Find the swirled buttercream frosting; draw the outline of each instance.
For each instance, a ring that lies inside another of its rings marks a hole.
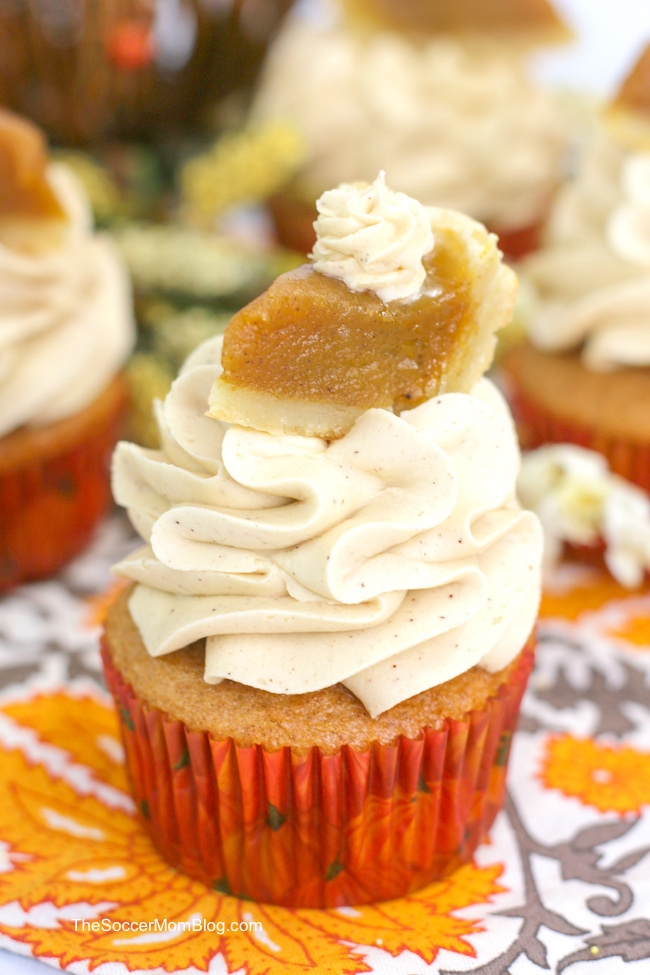
[[[325,188],[352,181],[372,182],[380,168],[385,168],[389,182],[425,204],[457,209],[499,230],[521,228],[537,221],[547,210],[549,198],[562,174],[568,138],[567,125],[554,97],[538,89],[528,76],[522,50],[505,42],[473,42],[443,35],[417,39],[386,30],[368,34],[350,29],[343,21],[324,24],[308,16],[303,5],[286,19],[269,52],[252,112],[255,118],[286,120],[299,130],[309,151],[300,181],[306,199],[312,202]]]
[[[522,264],[522,272],[534,285],[538,296],[526,326],[531,340],[540,349],[554,351],[581,348],[583,364],[594,370],[607,370],[627,366],[650,366],[650,152],[629,153],[612,141],[601,139],[592,149],[579,173],[560,195],[552,214],[544,247]]]
[[[541,531],[535,516],[520,509],[514,491],[520,456],[511,419],[501,395],[483,378],[470,393],[445,393],[399,415],[383,409],[367,409],[344,437],[332,441],[307,436],[273,435],[206,417],[209,390],[220,371],[221,338],[206,342],[191,355],[157,414],[162,448],[154,451],[124,442],[117,446],[113,466],[113,492],[146,544],[116,567],[118,573],[136,582],[128,606],[149,653],[158,657],[205,637],[205,678],[209,683],[229,679],[272,692],[290,694],[312,691],[341,682],[357,696],[373,716],[478,664],[491,671],[501,669],[520,651],[534,623],[540,592]]]
[[[314,225],[317,236],[312,255],[314,270],[342,280],[351,291],[373,290],[383,302],[411,298],[418,294],[427,276],[422,257],[433,250],[434,240],[429,213],[419,202],[403,193],[393,191],[386,186],[383,170],[372,185],[361,184],[357,187],[346,184],[325,192],[316,203],[319,216]]]
[[[35,248],[33,252],[17,251],[0,242],[0,436],[24,425],[44,426],[74,414],[86,406],[101,392],[126,358],[132,346],[135,335],[128,278],[116,251],[106,238],[93,234],[90,210],[82,190],[70,170],[60,164],[50,164],[47,177],[67,219],[56,247]]]

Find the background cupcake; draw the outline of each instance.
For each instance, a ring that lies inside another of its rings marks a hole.
[[[497,390],[479,375],[493,353],[495,330],[508,319],[514,299],[515,275],[502,265],[494,238],[472,220],[450,211],[427,209],[404,194],[391,192],[380,177],[372,186],[338,189],[322,197],[314,264],[289,272],[233,318],[224,335],[205,342],[189,358],[157,414],[162,448],[158,452],[120,443],[114,458],[114,490],[146,544],[116,567],[134,586],[109,613],[104,644],[106,677],[118,705],[132,785],[153,841],[169,861],[219,890],[263,901],[299,906],[333,906],[394,897],[419,888],[467,860],[488,830],[503,799],[506,757],[532,655],[528,642],[539,602],[540,528],[535,516],[521,510],[514,493],[519,454],[511,418]]]
[[[503,252],[516,256],[533,248],[553,193],[562,176],[569,131],[558,103],[529,79],[526,62],[532,50],[566,33],[546,1],[531,5],[483,3],[459,4],[322,3],[292,12],[268,53],[252,111],[255,118],[282,118],[295,124],[307,143],[308,160],[296,182],[272,203],[280,239],[307,253],[313,243],[313,200],[327,187],[346,179],[368,181],[383,167],[393,183],[428,204],[453,207],[474,216],[500,235]]]
[[[545,442],[572,442],[605,453],[613,471],[650,490],[650,236],[650,103],[628,98],[629,78],[605,115],[607,120],[587,152],[574,179],[561,193],[551,215],[543,248],[521,264],[521,272],[534,289],[526,320],[528,339],[505,358],[503,365],[524,444],[530,448]],[[630,76],[635,77],[648,59],[647,50]]]
[[[195,131],[206,123],[206,117],[225,97],[246,102],[268,42],[292,0],[208,2],[201,0],[83,0],[53,4],[52,0],[35,0],[29,3],[3,3],[0,8],[0,103],[31,117],[57,142],[80,144],[111,138],[169,137],[170,130]]]
[[[0,588],[53,572],[79,551],[109,504],[108,463],[126,407],[126,386],[118,374],[134,340],[129,282],[121,263],[108,241],[93,235],[89,210],[78,183],[65,167],[48,163],[43,139],[32,125],[4,111],[0,115],[0,168],[2,174],[0,196],[0,381]]]

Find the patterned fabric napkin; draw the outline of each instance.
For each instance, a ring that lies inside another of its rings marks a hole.
[[[445,880],[407,898],[379,905],[322,911],[286,909],[259,905],[216,893],[172,870],[156,853],[136,817],[125,776],[115,714],[102,682],[98,653],[99,622],[110,583],[108,566],[135,545],[124,521],[118,516],[106,522],[94,548],[56,580],[22,587],[0,602],[0,947],[73,973],[150,973],[284,975],[377,973],[381,975],[542,973],[550,970],[578,975],[643,971],[637,963],[650,956],[650,588],[629,593],[596,569],[565,565],[558,571],[544,598],[536,669],[526,695],[511,758],[507,805],[473,862]]]

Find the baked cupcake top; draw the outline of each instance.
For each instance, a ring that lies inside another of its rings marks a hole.
[[[569,136],[565,119],[554,98],[533,84],[525,67],[527,33],[522,29],[501,33],[483,28],[481,18],[467,19],[467,5],[455,2],[447,5],[453,29],[412,35],[396,29],[368,29],[347,19],[334,5],[319,19],[298,8],[286,19],[267,56],[252,114],[257,118],[286,120],[295,125],[305,140],[309,158],[294,189],[310,201],[325,189],[347,179],[371,181],[381,165],[392,182],[420,201],[457,209],[503,231],[535,223],[547,209],[549,198],[561,175]],[[454,8],[463,9],[468,30],[460,31]],[[493,4],[484,2],[473,7],[491,11]],[[394,16],[408,11],[395,3]],[[435,12],[446,5],[428,4]]]
[[[223,340],[209,340],[190,356],[165,401],[156,407],[162,447],[156,452],[122,442],[114,453],[113,491],[147,544],[115,568],[137,583],[128,605],[149,653],[157,657],[206,637],[206,681],[215,682],[227,678],[277,693],[302,693],[341,683],[354,692],[373,716],[478,664],[490,670],[500,670],[520,651],[531,629],[538,605],[541,537],[537,519],[520,508],[513,491],[520,459],[513,425],[503,399],[488,380],[474,377],[467,391],[435,387],[411,406],[393,395],[386,403],[381,351],[376,358],[376,383],[367,375],[372,398],[330,436],[295,429],[314,392],[315,381],[302,385],[304,359],[298,354],[283,378],[291,432],[263,429],[287,418],[276,410],[276,362],[266,360],[267,389],[272,388],[271,423],[254,425],[206,416],[208,401],[221,384],[230,331],[248,346],[241,360],[265,358],[275,319],[290,301],[291,289],[281,283],[234,318]],[[409,314],[422,297],[431,268],[436,266],[436,240],[455,227],[455,260],[465,268],[471,287],[462,304],[479,312],[472,300],[476,271],[483,268],[481,313],[492,317],[490,328],[460,330],[458,338],[467,358],[489,363],[495,328],[507,321],[514,295],[513,273],[499,262],[493,238],[472,221],[457,214],[420,208],[416,202],[389,192],[380,179],[373,187],[343,187],[321,201],[321,234],[313,262],[296,281],[301,295],[294,326],[299,340],[307,317],[300,309],[313,296],[313,356],[326,364],[320,372],[318,401],[327,424],[338,409],[339,391],[326,367],[340,359],[340,321],[361,353],[385,328],[396,328],[399,337],[392,370],[399,373],[403,355],[399,313]],[[378,236],[364,235],[365,248],[334,246],[359,232],[349,211],[375,212],[363,195],[375,195]],[[423,333],[446,329],[444,316],[437,317],[445,293],[444,257],[437,286],[425,298],[430,314],[419,323]],[[411,227],[414,250],[386,247],[385,207],[399,209],[397,223]],[[251,414],[249,373],[230,372],[228,410],[241,402],[242,418]],[[411,283],[407,295],[384,302],[369,286],[407,288],[401,272],[394,278],[389,250]],[[356,291],[328,272],[348,275],[352,253],[361,258],[364,291]],[[373,311],[358,327],[341,304],[345,293],[356,316],[360,296],[371,302]],[[321,309],[322,287],[335,287],[328,318]],[[255,418],[264,417],[264,397],[254,398]],[[429,368],[421,362],[424,388]],[[393,317],[383,320],[378,305]]]
[[[549,219],[544,246],[521,264],[521,272],[534,284],[535,294],[526,328],[533,344],[549,352],[581,348],[582,362],[593,371],[650,365],[650,103],[643,112],[636,97],[628,102],[624,94],[629,85],[626,81],[610,107],[617,106],[613,117],[618,121],[624,104],[626,120],[636,119],[636,126],[626,126],[624,140],[618,123],[604,125],[586,152],[575,178],[560,192]]]
[[[79,183],[64,165],[50,163],[41,134],[28,122],[0,109],[0,373],[0,436],[25,425],[40,427],[72,415],[85,407],[100,393],[128,355],[135,336],[128,279],[118,255],[107,240],[93,234],[91,212]]]

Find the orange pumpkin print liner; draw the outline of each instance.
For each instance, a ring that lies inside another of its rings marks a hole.
[[[292,907],[331,907],[377,901],[409,894],[469,861],[478,844],[484,840],[503,801],[508,752],[525,684],[533,663],[532,648],[526,648],[509,680],[481,711],[470,712],[464,720],[447,719],[439,730],[425,729],[416,741],[401,736],[393,746],[374,743],[364,752],[345,746],[328,756],[315,747],[304,757],[287,748],[271,751],[260,745],[241,747],[232,738],[217,742],[206,732],[194,732],[140,701],[115,667],[104,642],[103,657],[107,683],[117,703],[128,768],[139,814],[156,847],[169,862],[221,893]]]

